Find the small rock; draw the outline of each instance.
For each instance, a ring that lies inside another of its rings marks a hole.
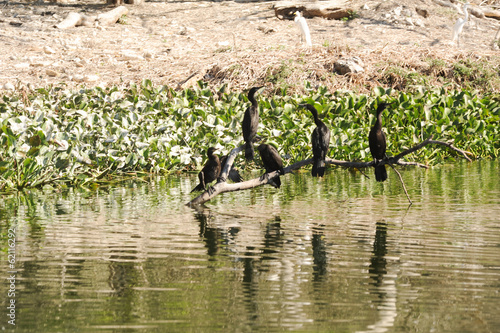
[[[363,64],[360,58],[358,57],[352,57],[354,58],[344,59],[340,59],[335,62],[334,67],[336,72],[341,75],[344,75],[348,73],[359,73],[364,72]]]
[[[429,17],[429,11],[427,9],[423,9],[418,7],[414,10],[416,10],[417,14],[419,14],[419,15],[424,17],[425,18]]]
[[[369,10],[369,6],[366,4],[364,4],[362,8],[364,10]]]
[[[263,32],[265,34],[269,34],[277,31],[274,28],[263,26],[262,25],[257,28],[258,30]]]
[[[407,9],[403,9],[401,12],[402,16],[411,17],[413,16],[413,12],[411,10]]]
[[[6,90],[12,91],[16,89],[15,88],[14,85],[10,83],[6,83],[5,85],[4,83],[3,89]]]
[[[83,75],[77,74],[73,76],[73,81],[80,82],[84,82],[85,79]]]
[[[421,19],[417,18],[413,20],[414,25],[418,26],[419,27],[425,27],[425,25]]]
[[[56,52],[50,47],[46,45],[43,49],[44,53],[49,54],[55,54]]]
[[[152,59],[153,57],[153,55],[151,51],[145,51],[143,55],[144,58],[148,59]]]
[[[76,66],[79,67],[84,67],[85,63],[85,61],[83,61],[83,60],[79,58],[76,58],[73,60]]]
[[[143,57],[139,55],[126,52],[122,52],[121,56],[123,61],[136,60],[144,60],[144,58]]]
[[[85,75],[84,78],[85,81],[88,82],[95,82],[99,80],[99,76],[95,75]]]
[[[15,64],[14,67],[18,69],[20,69],[29,68],[30,66],[30,64],[28,63],[18,63],[20,64]]]
[[[31,64],[32,67],[45,67],[51,64],[51,62],[49,61],[33,61]]]
[[[55,77],[59,76],[59,73],[56,71],[51,69],[47,69],[46,72],[47,75],[51,77]]]

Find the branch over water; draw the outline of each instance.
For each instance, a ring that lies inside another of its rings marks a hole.
[[[275,171],[263,174],[261,177],[238,183],[227,183],[227,177],[237,155],[245,149],[243,145],[232,150],[229,154],[218,182],[214,185],[210,191],[207,190],[189,202],[187,205],[200,205],[208,201],[218,195],[223,193],[250,189],[267,184],[269,180],[279,175],[280,171]],[[383,165],[388,164],[392,166],[397,165],[405,166],[412,165],[418,166],[424,168],[428,168],[428,166],[421,163],[401,161],[404,156],[419,150],[427,145],[434,144],[445,146],[461,155],[470,162],[473,161],[466,155],[473,155],[473,154],[455,147],[450,143],[434,140],[432,140],[433,135],[415,146],[404,151],[395,156],[387,158],[380,162],[379,165]],[[363,162],[356,162],[336,160],[327,157],[325,163],[344,167],[360,169],[375,166],[375,161]],[[310,158],[295,163],[284,168],[284,174],[290,173],[312,163],[314,159]],[[399,177],[409,201],[411,202],[406,190],[402,177],[399,174]]]

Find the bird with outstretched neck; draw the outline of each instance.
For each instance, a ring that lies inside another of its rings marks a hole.
[[[276,149],[272,146],[268,144],[262,144],[258,146],[258,150],[267,174],[274,171],[279,170],[281,174],[284,174],[283,163],[281,157]],[[269,184],[276,188],[280,188],[281,184],[279,175],[269,180]]]
[[[245,143],[245,156],[246,160],[254,160],[254,154],[253,141],[256,135],[258,127],[259,121],[259,117],[258,104],[255,95],[259,90],[263,88],[262,86],[251,88],[248,94],[248,99],[252,104],[246,109],[243,120],[242,125],[243,136]]]
[[[301,104],[298,106],[308,109],[312,113],[316,127],[313,131],[311,138],[312,145],[313,151],[313,160],[312,173],[311,171],[313,177],[323,177],[325,170],[325,160],[328,152],[330,140],[330,131],[326,125],[319,119],[318,113],[314,106],[307,104]]]
[[[305,41],[306,45],[310,47],[312,46],[310,31],[306,21],[299,11],[298,11],[294,13],[296,17],[295,17],[294,21],[297,26],[298,27],[301,34],[301,41]]]
[[[465,14],[464,18],[459,18],[456,22],[453,28],[452,41],[452,42],[457,41],[457,46],[460,47],[460,35],[462,32],[464,26],[467,22],[469,16],[468,13],[468,9],[469,3],[465,3],[463,7],[464,14]]]
[[[376,115],[376,121],[374,125],[371,129],[369,135],[369,145],[371,154],[375,161],[375,176],[377,181],[381,182],[387,180],[387,174],[386,170],[385,165],[378,165],[386,156],[386,137],[382,129],[382,112],[386,109],[389,104],[387,103],[380,103],[377,108]]]
[[[221,164],[218,156],[214,154],[217,149],[210,147],[207,152],[208,159],[203,168],[198,175],[199,183],[191,192],[197,191],[201,191],[205,190],[208,185],[219,177],[221,168]],[[210,190],[210,188],[207,189]]]

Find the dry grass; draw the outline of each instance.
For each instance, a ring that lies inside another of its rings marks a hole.
[[[377,6],[377,2],[353,0],[351,5],[357,9],[358,18],[348,22],[316,18],[308,20],[314,45],[310,50],[301,46],[297,29],[292,21],[285,21],[275,18],[271,3],[197,2],[147,2],[140,6],[130,8],[126,23],[100,29],[83,27],[62,31],[53,28],[53,18],[39,15],[36,7],[15,7],[19,14],[31,18],[16,28],[4,23],[5,52],[0,57],[0,85],[9,82],[18,85],[44,86],[63,82],[69,87],[82,85],[76,77],[97,76],[99,80],[82,84],[108,86],[151,79],[154,83],[181,88],[192,86],[199,80],[209,81],[214,88],[226,83],[233,89],[244,89],[256,84],[264,84],[273,92],[285,89],[291,93],[304,91],[304,82],[309,81],[312,86],[325,86],[332,90],[343,89],[366,92],[379,85],[401,89],[409,89],[419,84],[453,87],[464,85],[483,90],[500,90],[498,75],[499,53],[489,49],[499,25],[497,21],[481,20],[465,27],[460,49],[450,43],[451,27],[459,14],[440,14],[442,8],[430,1],[412,0],[386,1]],[[422,5],[432,13],[428,18],[420,18],[425,27],[411,26],[384,18],[400,5],[411,9]],[[355,56],[364,62],[364,73],[341,76],[334,72],[334,61]],[[474,70],[491,79],[489,83],[467,72],[471,62],[477,62],[481,65]],[[73,7],[60,7],[51,5],[43,10],[53,11],[63,18]],[[124,52],[141,56],[148,53],[144,60],[124,60]],[[86,7],[90,15],[109,10],[101,7]],[[47,54],[42,51],[45,45],[50,45],[56,54]],[[46,69],[52,69],[61,74],[55,78],[46,74]],[[50,64],[46,66],[30,66],[31,61]],[[359,8],[366,3],[370,6],[367,11]]]
[[[454,76],[455,64],[465,61],[485,64],[484,71],[492,73],[493,79],[488,83],[469,82],[471,87],[482,90],[500,90],[499,70],[500,58],[495,52],[477,54],[473,52],[452,53],[430,48],[403,48],[386,45],[375,49],[361,52],[345,47],[317,47],[307,50],[278,50],[257,55],[240,55],[236,52],[227,53],[215,64],[207,66],[206,70],[193,77],[185,86],[189,86],[198,80],[204,80],[215,86],[226,84],[237,89],[244,89],[250,86],[264,84],[268,86],[268,91],[274,92],[285,89],[290,93],[303,93],[305,89],[304,81],[308,81],[313,86],[325,86],[332,90],[354,90],[360,92],[368,92],[378,86],[391,87],[400,90],[410,89],[417,85],[440,86],[445,85],[449,88],[457,88],[464,85],[468,78],[458,78]],[[365,67],[365,73],[342,75],[335,74],[334,62],[341,57],[347,58],[357,56],[363,60]]]

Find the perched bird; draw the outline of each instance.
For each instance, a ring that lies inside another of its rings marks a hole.
[[[375,176],[377,181],[381,182],[387,180],[387,174],[386,170],[385,165],[376,165],[386,157],[386,138],[384,133],[382,130],[382,121],[381,117],[382,113],[386,108],[390,104],[386,103],[380,103],[377,108],[376,114],[377,118],[375,123],[369,133],[369,143],[370,151],[375,161]]]
[[[191,192],[197,191],[201,191],[205,190],[209,183],[213,182],[215,180],[219,177],[221,168],[221,164],[218,156],[213,153],[217,150],[211,146],[207,151],[208,159],[203,168],[199,173],[198,176],[200,182]]]
[[[326,125],[319,119],[317,110],[312,105],[308,104],[302,104],[299,106],[306,108],[312,113],[316,127],[313,131],[311,138],[312,145],[313,151],[313,158],[312,177],[323,177],[325,170],[325,160],[328,152],[330,140],[330,132]]]
[[[311,47],[312,45],[309,27],[308,26],[306,21],[299,11],[295,12],[295,16],[296,16],[294,20],[301,34],[301,39],[302,43],[305,40],[307,46]]]
[[[228,177],[232,182],[241,182],[244,180],[243,179],[240,174],[238,169],[237,169],[232,166],[229,172]],[[220,158],[220,165],[221,165],[220,169],[220,173],[218,177],[220,178],[222,172],[227,160],[228,156],[226,155]]]
[[[457,46],[460,47],[459,38],[460,40],[460,35],[462,31],[464,26],[467,22],[468,18],[468,11],[467,9],[469,5],[469,3],[465,3],[463,7],[463,10],[465,14],[464,18],[459,18],[456,22],[453,28],[452,41],[453,42],[457,41]]]
[[[257,132],[259,120],[258,104],[255,98],[255,94],[263,87],[255,87],[251,88],[248,94],[248,98],[251,104],[245,112],[242,124],[243,137],[245,142],[245,158],[248,160],[253,160],[254,158],[253,140]]]
[[[258,150],[265,168],[267,174],[268,173],[274,171],[279,170],[281,174],[284,174],[283,163],[281,157],[276,149],[272,146],[268,144],[262,144],[258,146]],[[276,188],[280,188],[281,183],[279,175],[270,180],[270,184]]]

